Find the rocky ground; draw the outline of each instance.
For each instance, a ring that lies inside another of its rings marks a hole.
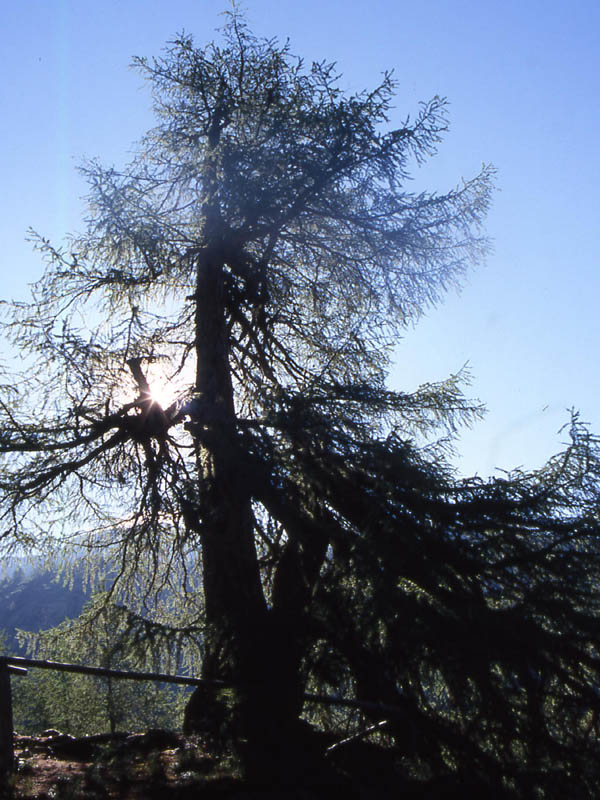
[[[163,731],[153,731],[143,734],[104,735],[75,738],[56,731],[47,731],[39,737],[15,736],[16,771],[4,796],[18,800],[107,800],[120,799],[143,800],[209,797],[215,794],[241,797],[242,786],[233,766],[225,760],[218,760],[205,752],[200,743]]]
[[[503,792],[486,785],[450,781],[448,777],[425,782],[402,779],[390,749],[352,738],[340,741],[322,751],[325,755],[319,762],[318,770],[291,785],[252,785],[242,779],[233,759],[226,756],[218,757],[210,753],[201,740],[188,738],[176,733],[158,730],[137,734],[103,734],[76,738],[51,729],[36,737],[15,735],[16,770],[8,786],[0,790],[0,800],[210,800],[214,798],[241,800],[266,797],[293,800],[322,800],[338,796],[347,800],[378,800],[382,798],[401,798],[405,800],[450,800],[472,796],[495,800],[507,797]]]
[[[142,734],[105,734],[76,738],[51,729],[38,737],[15,735],[16,772],[2,797],[13,800],[186,800],[211,797],[245,799],[267,796],[308,800],[333,796],[337,789],[327,780],[327,785],[281,786],[250,786],[241,779],[232,760],[211,755],[199,740],[187,739],[180,735],[164,731],[152,731]],[[356,785],[348,777],[340,774],[339,788],[343,788],[343,797],[369,798],[375,796],[368,787]]]

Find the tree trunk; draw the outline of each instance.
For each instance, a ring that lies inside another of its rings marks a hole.
[[[196,399],[189,428],[196,441],[199,478],[197,532],[201,541],[207,629],[202,677],[236,683],[236,689],[214,693],[209,689],[196,689],[186,709],[184,730],[204,734],[226,746],[233,745],[242,759],[247,775],[261,779],[288,770],[290,734],[301,710],[297,701],[299,681],[298,664],[286,657],[277,636],[277,626],[266,604],[255,546],[251,500],[240,466],[226,324],[223,264],[218,252],[207,249],[199,257],[197,275],[196,347],[197,352]]]

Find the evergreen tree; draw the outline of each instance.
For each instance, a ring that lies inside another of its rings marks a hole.
[[[390,757],[405,780],[477,781],[523,796],[567,786],[593,786],[596,747],[598,591],[597,443],[574,418],[570,446],[542,471],[486,481],[456,481],[444,459],[444,447],[460,423],[475,420],[481,409],[463,398],[459,376],[407,395],[385,389],[391,347],[403,329],[443,295],[486,250],[479,228],[490,200],[491,169],[445,194],[411,194],[405,189],[410,167],[433,155],[446,126],[445,103],[436,97],[398,129],[390,130],[387,117],[395,85],[390,74],[373,91],[347,96],[340,90],[334,65],[303,63],[277,42],[256,39],[235,11],[223,30],[223,42],[199,49],[181,35],[158,61],[135,61],[152,85],[159,124],[142,140],[132,163],[121,172],[92,163],[83,168],[91,187],[88,230],[62,248],[37,240],[49,263],[30,304],[15,305],[4,329],[24,355],[27,374],[7,377],[1,431],[4,544],[98,548],[121,602],[150,602],[171,586],[182,599],[179,620],[159,619],[156,630],[202,628],[202,675],[235,683],[233,696],[196,691],[186,713],[187,730],[220,732],[233,741],[250,775],[292,774],[302,768],[297,747],[305,690],[339,692],[360,702],[356,725],[385,720]],[[165,409],[150,394],[161,371],[180,395]],[[201,612],[187,613],[185,597],[204,597]],[[438,447],[420,447],[431,434]]]
[[[77,735],[108,731],[139,730],[151,728],[177,728],[181,726],[185,691],[173,686],[111,678],[104,678],[32,668],[26,678],[13,681],[15,727],[22,732],[33,733],[52,727]],[[160,649],[162,659],[158,660],[148,637],[141,638],[131,617],[124,608],[114,605],[103,593],[99,593],[88,603],[79,617],[73,620],[67,619],[54,628],[40,632],[19,632],[20,643],[25,645],[30,657],[122,670],[168,672],[174,669],[174,655],[164,644]]]

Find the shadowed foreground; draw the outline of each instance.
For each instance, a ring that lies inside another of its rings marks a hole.
[[[217,757],[208,752],[202,741],[159,730],[141,734],[118,733],[76,738],[50,730],[38,737],[15,735],[15,750],[18,766],[10,786],[2,796],[16,800],[47,800],[51,798],[86,800],[109,800],[124,798],[135,800],[204,798],[215,797],[250,798],[267,794],[272,797],[314,798],[329,797],[336,788],[342,789],[346,797],[367,798],[393,796],[411,798],[423,797],[434,798],[460,797],[468,790],[483,787],[432,783],[407,784],[398,777],[388,751],[374,744],[355,741],[322,758],[311,774],[306,774],[305,780],[293,784],[253,784],[242,778],[233,759],[228,756]],[[324,736],[318,744],[327,746]],[[487,788],[487,797],[504,796],[491,794]]]

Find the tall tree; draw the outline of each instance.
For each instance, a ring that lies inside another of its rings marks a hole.
[[[363,715],[385,721],[400,768],[409,777],[481,775],[517,792],[543,780],[550,764],[567,777],[592,746],[598,595],[595,441],[576,423],[566,454],[538,474],[509,476],[506,480],[457,482],[443,460],[444,437],[481,412],[461,394],[459,376],[406,395],[384,387],[392,345],[403,328],[443,294],[486,249],[479,229],[490,200],[491,170],[442,195],[406,192],[409,168],[432,155],[447,125],[444,102],[436,97],[396,130],[386,118],[395,88],[390,74],[373,91],[347,96],[340,89],[334,66],[321,61],[308,67],[277,42],[255,38],[235,11],[222,32],[222,42],[198,49],[183,35],[157,61],[135,60],[153,87],[158,124],[141,142],[130,166],[121,172],[91,162],[83,168],[91,187],[88,231],[59,248],[37,239],[49,263],[30,303],[13,305],[5,329],[25,357],[26,374],[7,379],[1,434],[4,544],[97,548],[123,602],[160,597],[167,588],[203,595],[203,676],[235,683],[234,698],[196,693],[185,718],[189,731],[219,726],[237,745],[249,773],[289,771],[306,687],[342,691],[360,702]],[[151,397],[160,374],[180,394],[167,408]],[[199,621],[183,613],[172,625],[180,633]],[[422,438],[438,431],[438,449],[418,449]]]

